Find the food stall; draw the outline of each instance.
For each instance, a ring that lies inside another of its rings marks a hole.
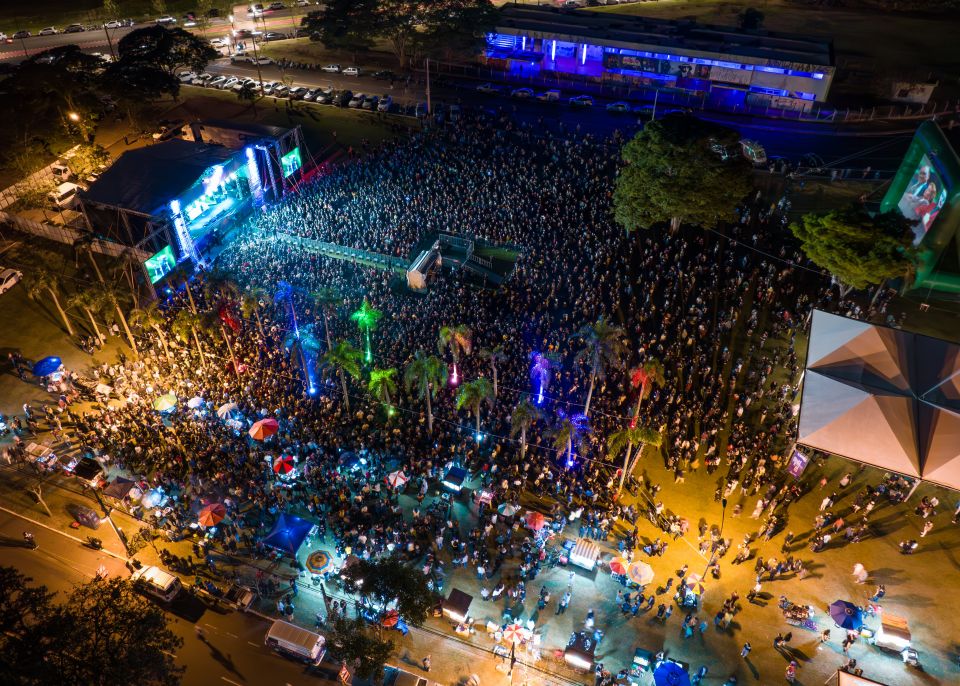
[[[912,638],[907,619],[903,617],[884,612],[881,616],[881,623],[871,640],[876,646],[882,650],[899,654],[904,663],[914,666],[919,665],[919,657],[917,652],[911,645]]]
[[[588,671],[593,668],[596,645],[592,632],[581,632],[572,633],[568,643],[564,650],[564,659],[566,663],[573,668],[584,671]]]
[[[569,563],[590,571],[594,570],[598,559],[600,555],[600,549],[598,545],[589,539],[583,538],[578,538],[569,556]]]
[[[473,598],[472,596],[458,589],[451,589],[449,597],[443,601],[442,608],[442,612],[443,616],[457,623],[461,623],[466,621]]]
[[[629,682],[631,686],[638,686],[640,683],[640,677],[646,672],[653,670],[655,657],[652,652],[642,648],[636,648],[635,653],[630,668],[629,676],[630,676]]]
[[[467,471],[461,467],[454,466],[448,470],[442,481],[443,486],[454,492],[460,492],[462,489],[468,475]]]
[[[27,461],[35,465],[38,470],[42,470],[51,471],[57,466],[57,457],[50,447],[34,442],[30,442],[27,446],[25,450]]]

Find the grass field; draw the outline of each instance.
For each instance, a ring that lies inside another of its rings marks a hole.
[[[155,19],[159,14],[154,10],[152,0],[118,0],[121,17],[104,17],[102,0],[1,0],[0,5],[0,31],[10,34],[22,28],[36,33],[41,28],[52,25],[60,28],[71,23],[91,24],[115,18],[131,18],[139,22],[148,18]],[[185,12],[196,8],[196,0],[165,0],[166,12],[178,17]],[[232,3],[227,0],[221,0],[213,5],[221,10],[221,15],[226,16]]]
[[[868,9],[856,10],[798,5],[779,0],[751,0],[743,2],[736,0],[660,0],[656,2],[646,2],[591,9],[597,11],[673,19],[691,16],[704,23],[735,25],[739,13],[747,7],[754,7],[765,13],[764,27],[770,30],[808,34],[821,34],[832,37],[838,58],[852,58],[875,62],[879,66],[912,71],[922,69],[954,74],[960,73],[960,62],[957,58],[956,37],[960,30],[960,15],[933,17],[886,13]]]

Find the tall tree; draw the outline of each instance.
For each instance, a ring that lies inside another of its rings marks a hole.
[[[241,307],[241,312],[244,318],[249,319],[252,315],[255,319],[262,339],[265,337],[262,321],[260,315],[260,309],[267,306],[273,302],[270,293],[265,289],[261,287],[253,287],[242,291],[240,303]]]
[[[392,397],[396,395],[397,387],[395,379],[397,372],[397,368],[378,369],[376,368],[371,370],[368,385],[368,391],[380,402],[386,407],[386,412],[388,419],[393,415],[395,411],[392,405]]]
[[[913,245],[914,235],[909,221],[896,210],[872,215],[858,206],[820,214],[810,213],[803,216],[800,222],[793,223],[790,227],[808,258],[818,266],[830,272],[839,284],[841,297],[846,297],[853,289],[862,290],[874,285],[881,286],[889,279],[899,277],[910,278],[915,268],[916,251]]]
[[[311,33],[317,33],[326,48],[333,50],[342,50],[352,53],[356,63],[359,53],[370,49],[377,34],[380,0],[328,0],[321,11],[312,11],[301,19],[301,26]]]
[[[348,375],[356,380],[361,375],[360,364],[362,353],[347,341],[340,341],[325,353],[323,357],[324,363],[334,368],[337,372],[341,382],[345,409],[350,412],[349,394],[346,379]]]
[[[378,683],[383,675],[383,668],[393,651],[393,642],[382,639],[382,630],[378,624],[377,636],[370,635],[362,618],[348,618],[337,615],[326,631],[327,645],[333,658],[352,666],[357,677]]]
[[[351,320],[357,325],[365,339],[365,360],[368,364],[372,361],[371,340],[371,331],[376,328],[377,324],[382,317],[382,312],[372,307],[366,299],[364,299],[361,307],[350,315]]]
[[[711,228],[721,221],[733,219],[736,207],[751,191],[751,164],[740,154],[724,154],[718,150],[739,148],[739,136],[736,131],[706,122],[686,114],[669,114],[661,119],[648,123],[622,150],[624,165],[617,178],[613,197],[615,218],[628,232],[667,221],[675,231],[683,221]]]
[[[96,295],[92,290],[84,289],[76,292],[68,298],[67,305],[72,308],[81,309],[86,314],[91,325],[91,331],[96,337],[101,344],[106,343],[106,338],[101,331],[94,315],[100,313],[104,304],[103,300]]]
[[[661,386],[665,383],[664,368],[662,364],[657,358],[651,356],[646,358],[642,364],[630,372],[630,383],[631,387],[638,390],[637,402],[634,411],[631,425],[636,426],[642,402],[649,394],[654,386]]]
[[[447,380],[447,372],[446,367],[438,357],[427,355],[419,349],[415,354],[413,360],[407,364],[404,373],[404,384],[408,394],[412,389],[416,389],[416,395],[425,401],[427,414],[428,433],[432,434],[433,423],[432,400],[437,395],[439,388],[445,385]]]
[[[417,46],[422,53],[448,60],[469,58],[479,51],[485,44],[484,37],[492,31],[498,18],[498,13],[490,0],[437,0],[424,6],[426,10],[421,30],[417,35]]]
[[[47,260],[42,263],[38,261],[31,264],[24,272],[23,280],[28,297],[35,302],[41,301],[45,295],[49,296],[61,318],[69,336],[74,336],[75,332],[69,319],[60,302],[59,295],[61,279],[64,265],[60,260]]]
[[[510,436],[514,437],[519,433],[521,446],[521,459],[525,458],[527,447],[527,434],[535,420],[539,418],[540,414],[539,410],[524,396],[514,409],[511,415],[510,421],[511,425]]]
[[[174,318],[171,324],[171,329],[176,337],[188,345],[191,338],[194,342],[202,367],[207,368],[206,358],[197,331],[202,328],[201,316],[187,309],[181,309]]]
[[[484,403],[492,405],[493,395],[492,385],[486,378],[481,377],[470,382],[464,383],[459,390],[456,400],[456,406],[458,410],[467,408],[475,419],[476,429],[475,436],[478,443],[481,437],[480,425],[481,415],[481,408]]]
[[[120,297],[116,290],[109,284],[104,283],[95,288],[95,293],[106,305],[114,310],[123,329],[133,354],[134,358],[139,358],[139,351],[134,337],[132,333],[120,303]]]
[[[144,332],[151,331],[155,334],[160,342],[167,360],[172,361],[165,332],[166,320],[160,310],[157,301],[149,302],[145,307],[134,309],[130,315],[130,324]]]
[[[360,559],[342,573],[347,591],[365,598],[381,619],[390,606],[394,607],[409,625],[419,626],[423,624],[434,605],[434,594],[430,591],[424,574],[418,569],[404,564],[397,555],[373,560]]]
[[[329,287],[323,287],[310,294],[315,308],[321,312],[324,320],[324,332],[328,350],[332,347],[330,327],[330,314],[336,311],[336,307],[343,301],[342,295],[335,288]]]
[[[492,348],[484,348],[479,351],[480,358],[487,362],[490,366],[492,374],[493,386],[493,394],[495,399],[498,395],[498,365],[506,360],[507,358],[502,345],[498,345]]]
[[[619,495],[627,475],[631,470],[631,459],[634,455],[632,446],[637,445],[636,457],[640,456],[645,445],[659,446],[662,440],[660,432],[649,427],[631,424],[626,427],[612,433],[607,438],[607,448],[610,458],[614,460],[622,453],[624,458],[617,492]]]
[[[461,354],[469,355],[472,350],[472,344],[473,334],[470,328],[465,325],[442,326],[439,331],[438,350],[442,356],[448,349],[453,359],[453,370],[451,378],[451,382],[455,384],[458,382],[458,371],[457,366]]]
[[[568,467],[572,466],[574,449],[580,450],[584,442],[585,434],[589,429],[586,415],[575,415],[571,416],[562,416],[559,424],[548,433],[554,448],[560,453],[566,453],[566,463]]]
[[[623,343],[624,333],[622,328],[611,325],[602,315],[595,323],[584,326],[572,338],[582,341],[582,347],[576,355],[575,362],[589,368],[589,380],[588,391],[585,403],[584,414],[588,416],[597,378],[604,378],[608,367],[622,368],[626,350]]]

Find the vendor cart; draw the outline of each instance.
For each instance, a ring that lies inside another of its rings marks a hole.
[[[474,597],[458,589],[451,589],[449,597],[443,601],[442,610],[443,616],[458,624],[466,621],[473,598]]]
[[[572,633],[568,643],[564,650],[564,659],[567,664],[575,669],[583,671],[588,671],[593,668],[595,655],[596,645],[592,632],[581,632]]]
[[[595,569],[597,560],[600,555],[600,549],[598,545],[589,539],[583,538],[578,538],[569,556],[569,563],[590,571]]]

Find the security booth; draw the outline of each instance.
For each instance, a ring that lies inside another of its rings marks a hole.
[[[568,643],[564,650],[564,659],[567,664],[576,670],[588,671],[593,668],[595,655],[596,644],[594,640],[592,632],[585,632],[581,631],[572,633]]]
[[[578,538],[572,550],[569,555],[569,562],[588,571],[592,571],[596,568],[596,563],[600,555],[600,549],[598,545],[589,539],[583,538]]]
[[[443,601],[442,610],[443,616],[457,623],[462,623],[467,619],[473,598],[472,596],[458,589],[452,588],[449,597]]]

